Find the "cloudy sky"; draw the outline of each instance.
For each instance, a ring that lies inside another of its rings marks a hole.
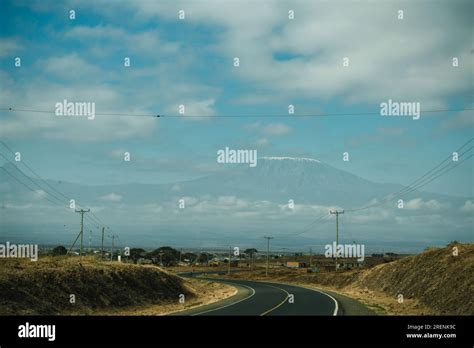
[[[285,156],[314,158],[375,182],[407,184],[434,166],[473,136],[473,82],[473,62],[472,1],[372,1],[130,1],[2,1],[0,15],[0,137],[45,178],[89,185],[135,183],[167,183],[203,177],[223,170],[216,162],[216,151],[225,147],[258,150],[258,156]],[[472,198],[472,165],[470,161],[425,187],[428,191]],[[96,103],[96,119],[58,117],[51,113],[7,111],[11,108],[54,112],[54,105],[64,100]],[[421,118],[379,116],[380,104],[389,100],[421,103]],[[123,152],[131,153],[131,161],[124,166]],[[119,199],[111,195],[102,199],[104,204]],[[288,104],[295,106],[295,116],[288,115]],[[351,160],[344,163],[342,153],[348,151]],[[185,115],[178,113],[179,105],[185,105]],[[130,58],[130,67],[123,66],[125,57]],[[21,58],[21,67],[15,66],[15,58]],[[185,19],[179,19],[179,10],[184,10]],[[241,66],[233,66],[237,56]],[[158,114],[163,117],[139,116]]]

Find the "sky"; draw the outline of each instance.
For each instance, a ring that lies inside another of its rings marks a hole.
[[[0,1],[0,137],[44,178],[88,185],[139,183],[169,183],[203,177],[223,170],[216,162],[216,151],[225,148],[258,150],[258,156],[282,156],[314,158],[374,182],[407,184],[437,164],[471,138],[473,133],[473,38],[472,23],[473,3],[467,0],[439,1],[384,1],[375,5],[373,1],[146,1]],[[472,160],[425,187],[427,191],[472,198]],[[55,104],[64,101],[95,102],[96,119],[61,117],[48,113],[7,111],[11,108],[54,112]],[[381,117],[380,104],[389,100],[421,103],[421,117]],[[123,163],[123,152],[130,152],[131,162]],[[295,109],[295,115],[287,114],[290,103]],[[350,161],[343,161],[343,152],[349,152]],[[185,105],[184,116],[178,112],[179,105]],[[130,58],[130,67],[123,66],[125,57]],[[21,67],[15,66],[15,58],[21,58]],[[179,10],[184,10],[185,18],[179,19]],[[241,66],[233,66],[237,56]],[[164,117],[140,116],[158,114]],[[350,65],[342,65],[346,57]]]

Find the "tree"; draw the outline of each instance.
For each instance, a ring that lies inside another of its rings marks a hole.
[[[66,255],[67,253],[67,249],[63,246],[57,246],[52,250],[52,254],[53,256],[57,256]]]
[[[135,262],[133,263],[137,263],[139,259],[145,256],[146,252],[144,249],[140,248],[131,248],[130,251],[130,258]]]
[[[208,263],[211,258],[212,260],[212,255],[204,252],[202,253],[201,253],[197,259],[197,262],[202,263]]]
[[[251,248],[247,249],[243,252],[246,254],[250,256],[252,256],[257,253],[258,253],[258,250],[254,248]]]
[[[250,259],[249,266],[251,270],[253,268],[254,260],[254,255],[258,253],[258,250],[254,248],[249,248],[245,250],[244,253],[249,256]]]
[[[197,260],[198,256],[197,255],[193,253],[188,252],[181,255],[183,256],[181,257],[182,261],[186,261],[187,259],[190,263],[194,263]]]
[[[158,262],[162,262],[164,266],[168,266],[173,265],[177,263],[179,259],[179,251],[168,246],[164,246],[154,250],[148,254],[148,256],[154,259]]]

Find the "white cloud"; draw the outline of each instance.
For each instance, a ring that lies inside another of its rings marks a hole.
[[[185,197],[181,197],[180,200],[183,200],[185,204],[185,210],[187,206],[188,207],[195,205],[198,203],[198,199],[196,197],[188,196],[183,196]]]
[[[119,158],[123,159],[124,157],[125,152],[127,152],[127,150],[123,149],[116,149],[111,151],[107,154],[112,158]]]
[[[427,225],[432,226],[443,226],[447,225],[452,227],[455,223],[454,219],[450,219],[443,215],[437,214],[433,214],[429,215],[425,215],[421,218],[420,216],[395,216],[394,218],[397,224],[401,224],[413,228],[416,226],[421,226],[426,227]]]
[[[260,122],[255,122],[253,123],[244,125],[243,128],[246,131],[254,133],[259,133],[257,134],[262,135],[252,143],[256,146],[263,147],[270,145],[270,141],[269,138],[283,136],[288,134],[292,132],[292,128],[285,124],[281,123],[272,123],[265,125]]]
[[[25,204],[12,204],[6,203],[4,207],[8,209],[16,209],[20,210],[29,209],[33,207],[31,203]]]
[[[375,9],[371,4],[344,2],[309,1],[295,2],[291,6],[296,16],[294,20],[288,20],[288,4],[277,1],[266,1],[262,3],[247,1],[213,1],[197,2],[179,1],[168,3],[143,1],[127,5],[137,14],[137,20],[155,18],[176,19],[178,9],[185,8],[188,22],[215,26],[221,28],[216,50],[230,61],[232,57],[239,56],[241,60],[239,71],[233,75],[255,85],[276,92],[280,96],[331,98],[339,96],[352,103],[367,102],[376,105],[387,98],[421,102],[424,110],[443,107],[448,96],[470,90],[470,54],[465,45],[470,39],[469,1],[461,2],[452,7],[448,2],[430,6],[430,16],[426,16],[426,3],[404,3],[405,20],[397,20],[398,5],[394,2],[386,2]],[[280,52],[296,55],[296,59],[277,60],[273,54]],[[455,53],[462,65],[457,68],[451,67],[451,58]],[[342,65],[342,57],[349,57],[350,65],[346,69]],[[442,19],[445,24],[441,30],[438,22]]]
[[[291,128],[288,126],[284,124],[278,123],[272,123],[263,128],[263,132],[265,135],[272,136],[279,136],[286,135],[291,132]]]
[[[461,208],[461,211],[465,212],[472,213],[474,212],[474,202],[470,200],[467,200]]]
[[[422,198],[417,198],[407,202],[404,204],[404,208],[411,210],[418,210],[422,209],[433,210],[438,210],[442,208],[443,206],[441,203],[435,200],[423,201]]]
[[[176,53],[179,49],[179,43],[167,42],[160,39],[160,32],[157,30],[150,30],[137,32],[133,32],[111,25],[98,25],[96,26],[75,26],[60,35],[70,40],[88,41],[86,42],[92,46],[97,45],[101,46],[119,41],[120,45],[107,45],[108,49],[128,51],[131,56],[148,52],[152,52],[156,54],[158,52],[170,54]],[[101,55],[100,50],[93,50],[96,52]]]
[[[209,117],[198,117],[201,116],[213,116],[216,114],[214,108],[215,100],[211,98],[212,99],[200,100],[196,100],[180,103],[182,104],[176,105],[176,109],[171,109],[170,113],[174,114],[178,114],[179,109],[179,105],[184,105],[185,109],[184,110],[184,114],[182,114],[183,118],[190,120],[205,120]]]
[[[163,212],[163,208],[161,205],[152,203],[154,204],[148,204],[144,205],[145,212],[151,213],[154,214]]]
[[[14,38],[0,38],[0,57],[8,57],[18,53],[23,49],[23,46],[19,44],[17,40]],[[13,60],[12,63],[13,65]]]
[[[257,140],[256,143],[257,146],[266,146],[270,143],[269,142],[267,138],[261,138]]]
[[[471,110],[466,110],[449,117],[440,124],[440,130],[448,131],[453,129],[468,128],[474,128],[474,112]]]
[[[42,189],[38,189],[33,192],[32,193],[33,196],[35,200],[41,200],[47,197],[47,193],[43,190]]]
[[[115,193],[112,193],[99,197],[100,200],[110,202],[118,202],[122,201],[122,198],[124,198],[120,195]]]
[[[248,202],[244,200],[240,199],[235,196],[221,196],[217,198],[217,200],[216,204],[223,207],[226,206],[231,206],[236,209],[249,207],[248,206]]]
[[[16,92],[6,104],[18,108],[28,108],[48,111],[52,113],[7,112],[6,116],[0,119],[0,132],[3,137],[36,136],[52,139],[80,141],[102,141],[112,139],[124,139],[134,137],[148,137],[156,127],[158,120],[151,117],[128,117],[96,115],[95,120],[89,120],[85,117],[62,117],[54,115],[55,104],[64,100],[95,103],[96,113],[117,113],[117,110],[127,110],[129,106],[126,99],[122,96],[118,87],[112,87],[100,83],[67,85],[49,82],[39,77],[24,85],[12,85],[11,90]],[[135,113],[147,114],[146,110],[135,110]]]
[[[39,61],[38,64],[44,72],[58,77],[70,79],[77,79],[90,77],[106,73],[93,65],[88,63],[75,53],[54,57]]]

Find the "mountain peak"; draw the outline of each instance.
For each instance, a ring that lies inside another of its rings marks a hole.
[[[310,158],[298,157],[262,157],[262,159],[267,160],[280,160],[280,161],[285,160],[296,161],[309,162],[322,163],[318,160]]]

